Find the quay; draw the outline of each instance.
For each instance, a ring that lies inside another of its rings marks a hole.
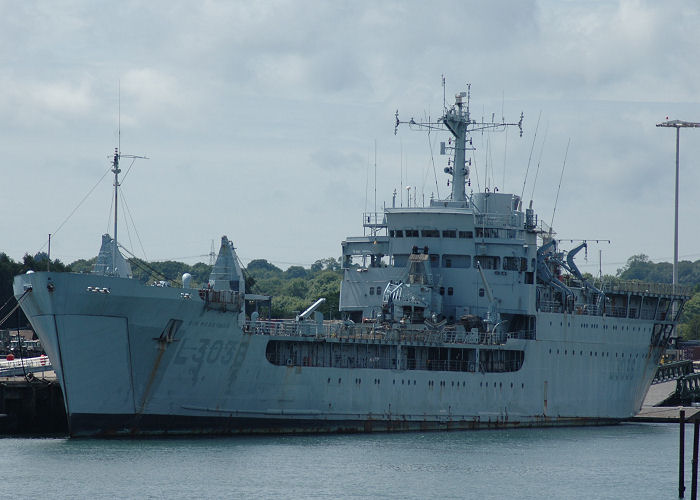
[[[626,421],[633,422],[670,423],[680,423],[680,412],[684,411],[684,422],[692,421],[697,414],[700,419],[700,405],[686,406],[682,405],[670,406],[656,406],[668,400],[676,393],[678,385],[677,378],[684,378],[688,380],[683,386],[692,385],[697,385],[696,380],[700,374],[693,374],[693,366],[692,361],[668,364],[664,373],[664,367],[660,367],[657,377],[661,382],[650,386],[640,412]]]
[[[62,392],[53,372],[46,372],[36,375],[30,374],[26,377],[0,377],[0,435],[43,435],[67,435],[68,427]]]

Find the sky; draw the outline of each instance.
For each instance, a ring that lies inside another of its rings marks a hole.
[[[521,195],[563,240],[589,240],[589,252],[577,260],[583,271],[614,273],[634,254],[646,254],[655,262],[673,259],[675,130],[655,127],[668,118],[700,122],[700,44],[696,42],[700,3],[680,1],[513,0],[509,1],[158,1],[0,1],[0,250],[14,259],[45,250],[51,233],[51,257],[68,262],[97,255],[102,233],[111,232],[112,188],[110,156],[119,144],[123,155],[148,156],[147,160],[122,159],[119,241],[139,258],[208,263],[211,247],[227,234],[244,263],[261,257],[283,268],[340,256],[344,237],[363,235],[361,214],[390,205],[395,188],[398,204],[406,204],[407,185],[418,204],[449,194],[439,143],[448,135],[400,128],[394,136],[395,112],[402,120],[437,119],[443,108],[443,74],[447,105],[470,84],[472,116],[516,122],[524,112],[523,137],[514,131],[476,135],[470,191],[486,186]],[[695,215],[700,213],[700,129],[680,131],[679,253],[681,260],[700,260],[700,233]],[[563,249],[578,243],[563,241]]]

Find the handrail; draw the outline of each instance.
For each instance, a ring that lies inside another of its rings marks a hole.
[[[693,362],[689,360],[685,361],[675,362],[658,366],[654,379],[652,381],[652,385],[682,378],[693,373]]]
[[[244,325],[244,333],[255,335],[262,335],[312,338],[318,340],[330,340],[364,342],[372,341],[383,342],[414,342],[438,344],[464,344],[503,345],[510,339],[535,339],[535,332],[526,330],[507,332],[466,332],[459,330],[454,326],[449,326],[440,330],[432,329],[428,327],[411,328],[407,325],[402,325],[391,327],[385,324],[346,324],[342,322],[331,322],[317,323],[309,321],[299,322],[291,320],[270,321],[266,319],[256,321],[246,321]]]
[[[602,290],[607,293],[613,292],[624,293],[630,292],[633,293],[643,293],[658,294],[680,296],[692,296],[691,287],[686,285],[675,285],[675,290],[673,284],[663,283],[657,283],[634,281],[622,281],[620,282],[611,282],[602,284]]]
[[[31,358],[20,358],[12,360],[0,360],[0,377],[12,376],[16,374],[22,374],[21,369],[23,369],[31,372],[42,371],[47,371],[54,370],[48,357],[44,355]]]

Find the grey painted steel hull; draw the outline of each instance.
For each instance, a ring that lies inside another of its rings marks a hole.
[[[210,310],[194,291],[175,288],[146,287],[134,280],[93,275],[41,272],[16,277],[15,293],[18,297],[30,285],[33,290],[22,299],[22,306],[53,363],[62,388],[72,436],[115,435],[397,431],[606,424],[633,416],[640,408],[664,348],[649,345],[654,321],[538,312],[537,340],[509,339],[505,347],[524,350],[524,361],[519,371],[496,373],[274,365],[265,358],[267,342],[285,337],[244,333],[240,313]],[[164,342],[162,335],[170,320],[183,321],[174,339]],[[90,291],[109,288],[109,293]]]

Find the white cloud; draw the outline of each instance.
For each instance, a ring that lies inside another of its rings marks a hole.
[[[77,1],[0,4],[0,146],[3,152],[2,208],[25,206],[23,213],[0,219],[0,233],[17,235],[1,249],[18,258],[74,208],[68,200],[80,199],[107,167],[105,158],[116,143],[117,85],[121,82],[123,148],[134,153],[147,152],[151,160],[134,168],[125,187],[134,218],[146,213],[140,235],[158,250],[150,258],[167,258],[174,247],[178,256],[208,252],[210,240],[228,232],[244,255],[303,264],[338,252],[341,237],[361,230],[354,207],[364,206],[368,161],[375,138],[378,144],[377,203],[391,202],[391,193],[402,181],[430,194],[437,183],[445,195],[444,157],[435,157],[435,174],[425,136],[403,130],[393,136],[393,114],[398,107],[402,118],[436,115],[442,107],[441,74],[447,77],[447,101],[471,81],[475,115],[503,114],[512,120],[525,110],[525,137],[508,136],[507,188],[520,192],[538,111],[544,110],[535,157],[547,122],[549,131],[535,194],[535,206],[550,220],[566,142],[573,139],[556,220],[568,237],[616,237],[616,262],[641,251],[653,256],[671,255],[667,235],[674,138],[653,126],[666,117],[700,121],[700,45],[692,43],[700,17],[700,7],[688,2],[617,1],[361,1],[333,2],[301,1],[171,1],[100,3]],[[698,132],[682,136],[682,220],[700,209],[693,193],[700,182],[700,171],[691,163],[700,156]],[[90,212],[68,238],[57,234],[56,249],[65,249],[66,255],[90,257],[107,218]],[[23,193],[6,185],[34,185],[41,178],[51,186],[36,186],[37,202],[26,205]],[[503,144],[493,145],[494,176],[501,185]],[[91,210],[98,213],[109,200],[109,187],[96,194]],[[700,240],[686,226],[680,249],[698,247]],[[304,241],[298,239],[298,213],[304,214]],[[53,199],[50,215],[40,200]],[[314,219],[326,230],[312,228]]]
[[[186,100],[186,95],[180,87],[175,77],[154,68],[137,68],[126,71],[120,80],[121,84],[121,89],[125,96],[134,99],[139,107],[145,107],[151,109],[158,109],[162,112],[164,107],[179,106],[182,102]]]

